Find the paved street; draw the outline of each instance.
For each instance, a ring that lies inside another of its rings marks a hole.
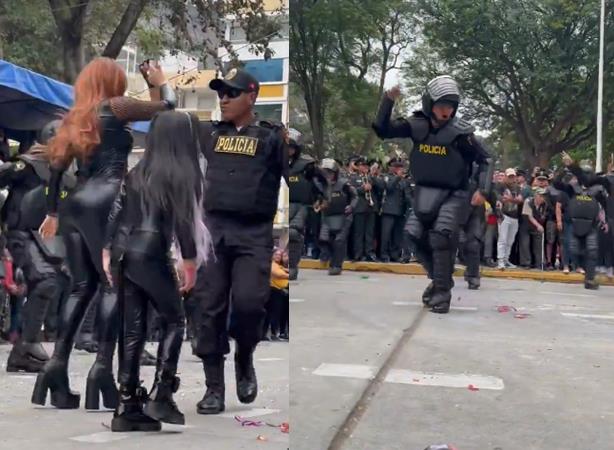
[[[161,433],[112,433],[109,428],[113,412],[87,412],[82,408],[78,410],[57,410],[51,407],[36,407],[29,403],[35,376],[27,374],[7,374],[5,370],[7,357],[10,346],[0,345],[0,437],[0,449],[36,450],[105,449],[121,450],[126,449],[178,449],[182,450],[197,449],[223,450],[254,449],[286,450],[289,446],[289,435],[264,424],[260,427],[243,427],[234,419],[236,415],[276,425],[288,421],[288,365],[289,355],[287,343],[264,343],[259,346],[255,356],[256,369],[259,376],[259,396],[252,405],[243,405],[238,402],[235,392],[234,371],[231,357],[226,364],[226,413],[222,416],[202,416],[197,414],[195,406],[204,393],[204,376],[198,359],[191,355],[190,345],[184,344],[180,367],[181,387],[176,396],[177,403],[186,416],[186,426],[163,425]],[[75,351],[71,360],[71,389],[81,391],[81,406],[84,404],[85,378],[95,356],[82,351]],[[146,367],[141,371],[145,386],[150,387],[153,377],[154,367]],[[148,350],[155,352],[156,346],[149,344]],[[52,346],[46,344],[48,350],[52,351]]]
[[[485,279],[481,291],[468,291],[462,279],[456,279],[451,314],[437,315],[424,311],[419,300],[426,283],[425,277],[374,273],[346,272],[341,277],[329,277],[325,271],[301,270],[299,281],[291,284],[292,342],[291,386],[292,450],[326,450],[344,422],[345,427],[330,448],[349,450],[421,450],[431,444],[451,443],[461,450],[523,450],[613,448],[614,392],[611,388],[614,367],[614,288],[606,287],[598,291],[585,291],[582,286],[522,281]]]

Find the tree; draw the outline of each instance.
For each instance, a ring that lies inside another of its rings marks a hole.
[[[327,20],[331,17],[331,12],[335,10],[335,2],[331,0],[290,0],[290,46],[291,50],[290,63],[292,80],[300,87],[304,97],[313,136],[315,157],[321,158],[324,153],[324,131],[325,111],[328,97],[325,87],[325,81],[329,71],[330,60],[333,53],[334,41],[334,34],[328,26]]]
[[[512,129],[522,150],[525,161],[531,165],[545,165],[556,154],[582,145],[594,137],[597,82],[599,0],[521,0],[515,1],[493,0],[418,0],[422,13],[420,17],[424,40],[407,66],[406,79],[415,92],[423,87],[429,78],[446,72],[452,74],[460,83],[471,107],[465,110],[485,128],[500,120]],[[606,74],[608,78],[614,75],[614,14],[610,7],[606,27]],[[614,102],[610,97],[605,110],[606,120],[614,116]],[[455,30],[449,35],[442,35],[442,30]]]

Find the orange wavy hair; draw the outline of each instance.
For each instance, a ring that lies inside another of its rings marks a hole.
[[[124,71],[112,58],[100,57],[93,60],[84,67],[75,81],[74,90],[74,105],[66,115],[56,135],[49,143],[49,149],[51,160],[54,165],[68,165],[73,158],[86,159],[94,148],[100,143],[98,112],[99,104],[104,100],[118,96],[123,96],[127,88],[127,79]]]

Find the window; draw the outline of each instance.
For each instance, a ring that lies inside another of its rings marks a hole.
[[[255,111],[259,120],[266,120],[276,122],[282,122],[282,114],[283,104],[256,104],[255,107]]]
[[[254,76],[260,83],[265,82],[283,82],[284,68],[283,59],[272,59],[268,61],[262,60],[252,60],[244,62],[244,69]]]

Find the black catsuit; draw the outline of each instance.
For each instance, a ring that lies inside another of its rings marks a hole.
[[[105,407],[115,408],[119,400],[112,373],[112,362],[117,333],[117,298],[106,281],[102,265],[102,252],[105,230],[111,206],[119,190],[120,184],[126,173],[128,156],[132,149],[133,139],[127,123],[142,120],[150,120],[157,112],[172,108],[174,104],[171,90],[161,89],[163,100],[147,102],[125,97],[116,97],[103,101],[99,107],[100,144],[95,147],[86,161],[79,161],[77,186],[64,205],[59,218],[59,229],[65,240],[69,267],[73,278],[73,291],[60,313],[59,334],[52,357],[38,377],[32,399],[33,403],[44,404],[47,389],[51,390],[51,404],[60,408],[78,408],[80,396],[69,389],[67,367],[76,332],[88,306],[100,288],[106,292],[98,306],[96,325],[99,347],[96,361],[88,374],[86,409],[97,409],[99,398],[98,391],[102,391]],[[48,194],[48,215],[57,214],[60,180],[65,168],[53,169]]]
[[[145,187],[138,185],[129,174],[112,207],[107,228],[106,248],[111,249],[112,260],[123,319],[123,334],[120,338],[118,383],[132,391],[139,386],[139,362],[146,338],[148,303],[152,304],[161,319],[161,337],[158,349],[156,380],[174,380],[185,328],[185,320],[180,292],[170,256],[170,249],[174,234],[180,246],[183,259],[195,259],[197,252],[190,224],[174,231],[171,214],[151,207],[146,212],[142,206],[142,192]]]

